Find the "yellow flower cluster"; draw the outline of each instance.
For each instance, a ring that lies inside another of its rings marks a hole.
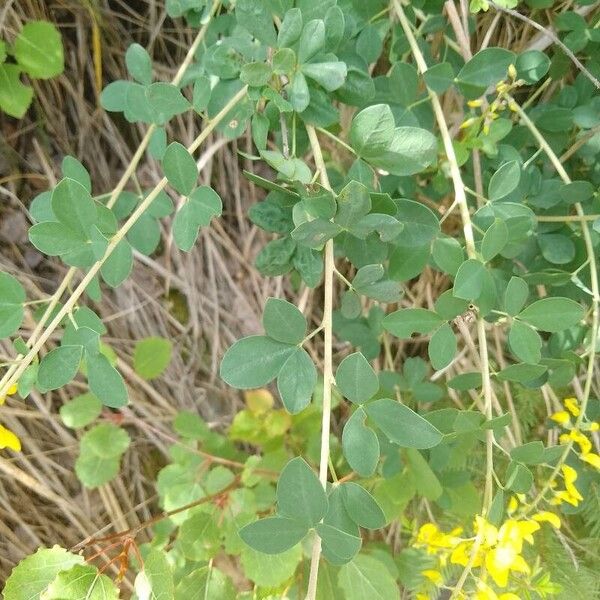
[[[597,422],[587,422],[581,420],[581,410],[576,398],[566,398],[563,402],[565,409],[555,413],[549,418],[568,431],[560,435],[559,441],[563,444],[567,444],[571,443],[574,447],[579,447],[579,458],[593,467],[600,470],[600,455],[593,452],[593,446],[591,441],[585,433],[589,433],[600,430],[600,424]],[[572,423],[572,418],[576,419],[576,423]]]
[[[477,600],[518,600],[518,596],[511,592],[497,592],[486,582],[488,574],[498,588],[507,588],[511,572],[530,574],[531,569],[522,555],[524,543],[534,544],[533,534],[540,529],[540,523],[547,522],[558,529],[562,523],[556,514],[546,511],[535,513],[530,519],[508,518],[499,528],[480,516],[476,516],[474,526],[475,538],[461,538],[462,529],[458,528],[444,534],[434,523],[426,523],[419,529],[414,546],[421,548],[438,559],[438,569],[427,569],[421,573],[430,582],[439,587],[444,583],[441,569],[449,563],[465,567],[470,563],[472,570],[481,569],[477,574],[477,588],[472,597]],[[417,600],[426,600],[428,596],[424,592],[416,595]]]
[[[0,426],[0,449],[8,448],[17,451],[21,451],[21,444],[20,440],[15,433],[1,425]],[[17,385],[15,384],[10,387],[7,392],[7,395],[14,395],[17,391]],[[4,403],[5,399],[4,397],[0,397],[0,405]]]

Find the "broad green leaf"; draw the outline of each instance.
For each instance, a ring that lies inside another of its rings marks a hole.
[[[343,503],[349,515],[356,524],[367,529],[378,529],[382,527],[386,524],[386,517],[375,499],[366,489],[354,482],[346,482],[341,484]]]
[[[452,84],[454,80],[454,70],[451,64],[447,62],[443,62],[430,66],[423,75],[427,87],[438,94],[444,93]]]
[[[277,44],[277,37],[271,14],[265,3],[258,3],[254,0],[237,0],[235,13],[238,25],[245,29],[264,44],[274,48]]]
[[[173,346],[170,340],[160,337],[149,337],[137,342],[135,347],[133,359],[133,365],[136,372],[143,378],[149,380],[160,376],[168,366],[171,360]]]
[[[100,97],[100,103],[104,109],[110,112],[122,112],[126,110],[127,96],[127,92],[131,85],[131,82],[120,80],[109,83],[103,90]]]
[[[460,266],[456,274],[454,283],[453,292],[455,297],[467,300],[476,300],[482,293],[485,280],[485,267],[483,263],[475,259],[468,259]]]
[[[278,32],[277,46],[281,48],[288,48],[299,39],[302,31],[303,22],[302,13],[299,8],[293,8],[286,11]]]
[[[89,424],[93,421],[101,414],[102,408],[102,402],[91,393],[86,393],[80,395],[69,401],[59,408],[59,412],[63,423],[68,427],[75,429],[83,427]]]
[[[511,459],[518,462],[526,464],[538,464],[544,462],[544,450],[545,450],[543,442],[539,441],[531,441],[533,442],[526,443],[520,446],[515,447],[510,450]]]
[[[199,228],[208,226],[213,218],[221,215],[222,211],[222,202],[218,194],[211,188],[207,186],[200,186],[193,191],[175,215],[173,223],[173,233],[176,244],[182,250],[187,251],[191,250],[198,236]]]
[[[509,235],[507,225],[501,220],[497,219],[487,230],[483,238],[481,246],[481,255],[485,262],[489,261],[502,251],[507,244]]]
[[[443,493],[443,488],[440,482],[428,463],[420,452],[413,448],[406,449],[406,455],[409,468],[414,477],[417,493],[432,501],[438,500]]]
[[[36,248],[49,256],[56,256],[69,254],[77,251],[86,246],[87,242],[85,236],[70,229],[61,223],[48,221],[36,224],[29,229],[29,239]]]
[[[576,247],[574,242],[568,235],[560,233],[550,233],[546,234],[538,234],[537,241],[543,257],[549,262],[558,265],[564,265],[570,263],[574,258],[576,254]]]
[[[395,201],[397,209],[397,217],[400,222],[404,224],[404,228],[398,237],[393,241],[396,245],[413,248],[427,245],[440,233],[440,227],[438,217],[426,206],[419,202],[401,199]]]
[[[368,415],[389,439],[402,447],[410,447],[420,449],[432,448],[441,442],[442,436],[439,430],[426,420],[406,406],[390,399],[380,399],[366,406],[366,411]]]
[[[241,562],[245,576],[259,586],[268,587],[278,586],[289,579],[293,576],[302,557],[302,548],[298,545],[296,545],[285,552],[275,555],[268,555],[258,552],[247,546],[242,549]]]
[[[184,195],[189,195],[192,191],[196,183],[198,176],[196,162],[184,146],[177,142],[172,142],[167,148],[164,155],[162,163],[165,175],[170,184],[180,193]]]
[[[31,21],[26,23],[15,41],[13,48],[14,55],[20,67],[31,77],[41,79],[48,79],[61,74],[64,69],[64,57],[61,36],[58,30],[52,23],[45,21]]]
[[[362,353],[356,352],[344,358],[338,367],[336,372],[335,379],[336,385],[344,397],[355,403],[360,404],[370,399],[379,390],[379,381],[375,372]]]
[[[538,364],[519,363],[511,365],[501,370],[497,375],[501,381],[513,381],[521,383],[532,381],[544,374],[547,370],[547,366]]]
[[[421,308],[410,308],[396,311],[386,316],[383,321],[383,325],[385,329],[394,335],[400,338],[410,338],[413,333],[428,334],[443,323],[443,319],[432,311]]]
[[[38,372],[38,386],[43,392],[60,388],[70,382],[76,375],[81,361],[83,350],[83,346],[75,346],[65,345],[54,349],[44,356],[41,361]]]
[[[266,302],[263,315],[263,325],[268,336],[278,341],[290,344],[299,344],[304,338],[306,334],[307,324],[306,319],[297,307],[286,300],[270,297]]]
[[[181,579],[177,585],[175,592],[175,600],[236,600],[236,591],[231,579],[220,570],[214,567],[207,566],[196,569]]]
[[[0,109],[9,115],[18,119],[23,117],[30,105],[33,98],[33,89],[23,84],[21,80],[21,69],[18,65],[12,64],[0,64]]]
[[[522,464],[514,461],[510,463],[506,473],[506,481],[505,486],[509,489],[515,492],[524,494],[529,492],[533,484],[533,475],[529,469]]]
[[[345,594],[344,599],[351,600],[400,600],[399,588],[391,574],[383,563],[368,555],[359,555],[352,561],[341,567],[338,577],[339,584]]]
[[[240,389],[248,389],[261,387],[267,384],[277,376],[286,361],[296,350],[296,346],[282,343],[265,336],[250,336],[241,339],[234,343],[227,351],[222,360],[220,370],[220,376],[228,385]]]
[[[328,240],[333,238],[341,232],[342,228],[337,224],[327,220],[321,219],[313,219],[315,220],[305,222],[301,224],[292,231],[292,238],[300,244],[313,248],[319,248],[325,244]]]
[[[365,425],[366,415],[363,408],[359,407],[348,420],[344,427],[342,437],[342,444],[344,456],[351,468],[363,477],[370,477],[375,471],[380,455],[380,450],[379,441],[375,432],[369,426]]]
[[[307,63],[302,65],[302,71],[305,76],[315,81],[323,87],[326,91],[331,92],[336,90],[342,86],[346,78],[347,72],[346,63],[339,61],[331,61],[327,62],[323,62]]]
[[[60,572],[68,570],[75,565],[80,565],[84,563],[84,556],[73,554],[56,545],[51,548],[41,548],[18,563],[13,569],[7,580],[3,592],[3,596],[5,600],[37,599]]]
[[[464,252],[462,246],[456,239],[449,237],[438,237],[434,240],[432,252],[435,262],[442,271],[454,277],[460,266],[465,260]]]
[[[260,87],[266,85],[270,80],[272,73],[271,67],[267,63],[259,62],[253,62],[243,65],[240,74],[240,80],[252,87]]]
[[[538,50],[528,50],[518,55],[516,61],[515,66],[517,70],[517,77],[524,80],[528,84],[533,84],[537,82],[548,72],[551,63],[550,59],[545,53]]]
[[[89,450],[98,456],[104,458],[112,458],[120,456],[126,451],[130,444],[130,440],[129,436],[125,430],[111,423],[101,423],[88,431],[82,438],[83,442]]]
[[[125,54],[125,60],[128,72],[135,80],[144,85],[150,85],[152,81],[152,61],[147,51],[139,44],[133,42],[128,48]]]
[[[211,90],[210,79],[206,76],[199,76],[194,82],[192,98],[192,105],[194,110],[199,113],[205,111],[210,100],[212,89]]]
[[[57,219],[68,228],[84,237],[87,237],[91,226],[95,224],[97,219],[97,210],[89,191],[80,183],[67,177],[61,180],[57,186],[53,190],[51,199],[52,209]]]
[[[277,503],[278,513],[286,517],[293,519],[307,528],[315,526],[324,516],[327,511],[327,497],[318,477],[308,464],[300,456],[289,461],[282,471],[277,484]]]
[[[428,354],[433,368],[439,370],[444,368],[450,364],[456,355],[457,347],[456,337],[451,326],[446,321],[432,334],[428,347]]]
[[[127,391],[123,380],[119,372],[112,366],[107,358],[102,354],[94,354],[86,353],[87,374],[90,391],[105,405],[114,408],[119,408],[127,404],[128,400]]]
[[[515,356],[520,360],[526,363],[530,363],[537,364],[541,359],[541,354],[542,340],[539,334],[531,327],[517,320],[513,320],[508,336],[509,347]]]
[[[549,297],[534,302],[521,311],[517,316],[520,319],[540,330],[550,332],[558,332],[573,326],[580,322],[584,316],[584,309],[580,304],[571,299],[560,297]]]
[[[337,198],[337,212],[334,218],[335,222],[342,227],[348,228],[360,221],[371,209],[371,200],[368,190],[363,184],[356,181],[351,181],[341,190]]]
[[[183,553],[188,560],[199,561],[207,560],[214,557],[218,552],[220,545],[220,533],[218,524],[211,513],[195,512],[184,521],[180,526],[177,538],[177,542]]]
[[[87,565],[75,565],[68,569],[61,571],[40,596],[40,600],[119,600],[119,591],[114,582],[107,575],[101,574],[95,566]]]
[[[462,68],[457,75],[456,80],[459,88],[468,100],[474,99],[483,94],[490,85],[494,85],[507,77],[508,67],[515,62],[515,54],[508,50],[501,48],[487,48],[480,51],[471,58]]]
[[[362,110],[355,115],[352,122],[349,137],[350,143],[360,156],[370,157],[382,155],[391,144],[394,136],[395,121],[390,107],[386,104],[376,104]]]
[[[522,167],[517,161],[511,161],[502,165],[494,174],[491,178],[488,188],[488,197],[490,201],[497,201],[506,197],[514,191],[519,186]]]
[[[0,272],[0,338],[5,338],[15,333],[21,325],[24,314],[23,304],[26,300],[26,295],[22,286],[17,279],[8,274]]]
[[[144,90],[146,102],[152,122],[158,125],[164,125],[173,117],[186,111],[190,108],[190,103],[183,95],[178,87],[172,84],[161,82],[157,82],[150,85]]]
[[[518,314],[522,309],[529,295],[529,288],[526,282],[520,277],[513,276],[508,283],[504,296],[504,309],[509,315],[514,316]]]
[[[87,191],[91,193],[92,189],[90,174],[81,162],[72,156],[67,155],[63,159],[61,166],[61,170],[64,177],[74,180],[81,184]]]
[[[145,558],[143,572],[147,580],[152,591],[152,600],[174,600],[174,586],[172,569],[164,552],[153,548]]]
[[[302,31],[298,46],[298,60],[300,64],[307,62],[313,56],[322,49],[325,44],[325,25],[322,19],[315,19],[307,22]]]
[[[362,542],[360,536],[349,533],[345,531],[324,523],[319,523],[316,527],[316,531],[321,539],[323,555],[333,564],[338,565],[344,564],[350,561],[359,552]]]
[[[108,285],[114,288],[119,286],[130,274],[133,267],[133,253],[130,243],[125,239],[121,239],[110,255],[104,262],[100,271],[102,278]]]
[[[252,548],[265,554],[279,554],[288,550],[300,542],[308,532],[308,526],[294,519],[285,517],[276,516],[261,519],[243,527],[239,533],[242,540]]]
[[[292,414],[297,414],[309,405],[317,382],[317,372],[314,363],[306,351],[301,348],[297,348],[291,356],[286,360],[279,373],[277,379],[277,387],[283,404],[287,411]]]
[[[304,112],[310,103],[310,92],[307,81],[304,75],[301,71],[297,71],[294,75],[288,90],[288,95],[291,105],[296,112]]]

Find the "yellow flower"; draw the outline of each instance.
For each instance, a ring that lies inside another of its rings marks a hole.
[[[586,454],[592,450],[592,445],[589,439],[581,432],[576,430],[572,430],[567,434],[562,434],[559,439],[562,443],[566,443],[569,441],[573,441],[579,445],[582,453]]]
[[[519,499],[515,496],[511,496],[507,507],[507,511],[509,515],[514,513],[518,508],[519,504]]]
[[[593,422],[588,425],[588,430],[593,432],[595,431],[599,431],[600,429],[600,423],[596,422]]]
[[[475,518],[475,532],[482,537],[482,547],[493,547],[497,543],[498,537],[498,530],[495,526],[488,522],[481,516],[477,515]]]
[[[561,521],[558,515],[554,513],[547,511],[540,511],[532,516],[532,519],[538,522],[548,522],[558,530],[561,526]]]
[[[469,100],[467,103],[467,105],[471,108],[477,108],[482,106],[483,102],[483,100],[481,99],[478,99],[474,100]]]
[[[441,574],[438,570],[432,569],[428,569],[421,572],[423,576],[424,576],[437,586],[441,585],[443,582],[443,578]]]
[[[449,549],[455,546],[460,540],[457,536],[462,532],[462,528],[457,528],[451,531],[450,534],[445,534],[433,523],[425,523],[419,530],[416,541],[417,545],[426,547],[428,554],[435,554],[443,550]]]
[[[552,504],[556,505],[561,504],[563,501],[577,507],[579,503],[583,498],[574,484],[577,478],[577,472],[571,467],[567,465],[562,465],[561,470],[562,470],[565,486],[565,490],[557,491],[555,492],[555,496],[551,502]]]
[[[564,399],[563,404],[572,415],[576,417],[580,415],[580,411],[578,402],[576,398],[572,397]]]
[[[599,455],[594,453],[589,452],[584,454],[580,455],[581,460],[582,460],[588,463],[592,466],[597,469],[600,469],[600,457]]]
[[[496,584],[500,587],[506,587],[508,580],[509,571],[516,571],[524,573],[529,573],[530,569],[526,562],[512,543],[502,543],[487,553],[485,563],[488,571]]]
[[[7,396],[10,396],[16,394],[18,388],[17,384],[12,384],[8,389],[6,393]],[[5,396],[0,396],[0,405],[2,405],[3,404],[5,400]]]
[[[429,596],[426,594],[421,593],[417,593],[415,597],[415,600],[429,600]]]
[[[503,593],[498,596],[498,600],[522,600],[516,594],[512,593]]]
[[[473,544],[471,541],[463,541],[456,546],[451,553],[450,560],[452,564],[457,564],[465,567],[469,563]],[[480,547],[472,565],[475,568],[479,567],[483,562],[483,552]]]
[[[474,117],[466,120],[460,125],[460,129],[465,129],[475,124],[478,120],[478,118]]]
[[[19,438],[13,432],[6,428],[0,425],[0,449],[9,448],[17,452],[21,450],[21,443]]]
[[[570,416],[568,412],[566,411],[559,411],[550,416],[550,419],[560,424],[561,425],[567,425],[570,421]]]
[[[514,64],[510,64],[508,68],[508,73],[509,77],[513,80],[515,80],[517,76],[517,71]]]

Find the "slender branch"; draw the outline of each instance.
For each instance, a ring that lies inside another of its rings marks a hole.
[[[333,308],[333,294],[334,256],[333,240],[329,240],[325,245],[324,284],[324,310],[322,323],[324,332],[323,395],[321,439],[319,478],[324,488],[326,488],[328,471],[329,457],[331,405],[331,401],[333,378],[333,362],[332,358],[333,330],[332,318]],[[312,551],[308,588],[305,600],[315,600],[316,595],[319,563],[321,552],[321,539],[315,534]],[[307,131],[321,183],[326,189],[331,190],[319,141],[314,127],[307,125]]]
[[[111,239],[102,258],[93,264],[85,276],[27,354],[20,362],[18,366],[4,384],[0,389],[0,396],[4,395],[12,384],[17,382],[19,378],[64,318],[72,311],[80,297],[120,242],[143,214],[168,183],[166,177],[162,179],[138,206],[128,219]],[[206,126],[187,149],[192,155],[206,139],[214,129],[227,115],[231,110],[246,94],[248,88],[244,85],[228,102],[225,106]]]
[[[157,126],[151,124],[148,129],[125,171],[110,194],[107,204],[108,208],[112,208],[139,164]],[[78,269],[72,266],[66,274],[60,285],[52,296],[42,316],[38,322],[27,342],[27,346],[31,348],[37,341],[39,336],[58,303],[69,286]],[[204,38],[213,16],[221,4],[221,0],[214,1],[209,17],[197,34],[172,82],[173,85],[179,85],[187,69],[191,63],[200,44]],[[5,384],[13,375],[24,355],[18,355],[14,363],[0,380],[0,391],[11,386]],[[0,396],[6,391],[0,392]]]
[[[429,95],[434,113],[441,135],[449,165],[455,195],[455,199],[460,211],[464,234],[466,251],[469,258],[477,258],[474,239],[473,226],[465,192],[465,188],[450,134],[449,130],[439,98],[433,90],[428,89]],[[482,383],[484,399],[484,413],[487,419],[491,419],[493,415],[492,406],[492,391],[485,325],[483,318],[478,315],[477,322],[477,330],[480,359],[482,371]],[[486,463],[484,493],[482,509],[483,517],[487,514],[491,505],[493,488],[493,430],[486,430]],[[394,8],[404,32],[407,38],[419,70],[422,75],[427,71],[428,67],[399,0],[393,0]],[[474,561],[473,553],[471,559],[466,567],[453,592],[452,599],[458,597]]]
[[[597,341],[600,322],[600,289],[595,252],[588,223],[590,215],[585,215],[581,203],[575,203],[577,218],[580,222],[590,270],[590,279],[592,295],[592,321],[589,342],[589,351],[585,382],[582,393],[580,413],[575,423],[575,430],[579,429],[585,415],[590,396],[594,373]],[[511,108],[517,112],[521,121],[530,131],[551,162],[565,184],[571,183],[571,179],[564,168],[561,162],[544,137],[520,105],[518,105],[512,97],[508,96]],[[526,514],[534,510],[551,488],[572,448],[574,443],[570,440],[554,468],[550,476],[534,499],[527,507]]]

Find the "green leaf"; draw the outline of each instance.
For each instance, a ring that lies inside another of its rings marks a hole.
[[[406,449],[406,456],[410,471],[412,472],[416,487],[417,493],[432,501],[438,500],[442,495],[444,490],[440,482],[428,463],[420,452],[413,448]]]
[[[307,324],[305,317],[296,306],[282,299],[269,297],[265,305],[263,317],[263,325],[268,336],[278,341],[290,344],[299,344],[304,338],[306,334]]]
[[[432,253],[436,264],[442,271],[452,276],[455,276],[460,266],[465,260],[464,252],[462,246],[456,239],[449,237],[438,237],[434,240]]]
[[[351,468],[355,471],[362,477],[368,477],[372,476],[376,469],[380,454],[380,448],[378,439],[376,433],[369,427],[364,424],[367,416],[363,408],[359,407],[348,420],[344,427],[342,437],[342,444],[344,456]]]
[[[313,393],[317,382],[317,372],[314,363],[306,351],[301,348],[297,348],[291,356],[285,361],[277,377],[277,387],[283,404],[287,411],[292,414],[296,414],[300,412],[309,405]]]
[[[362,542],[361,538],[357,535],[354,535],[338,528],[324,523],[319,523],[316,527],[316,531],[322,541],[322,547],[323,555],[333,564],[339,565],[349,562],[359,552]]]
[[[119,590],[111,579],[106,575],[100,573],[96,567],[88,565],[75,565],[67,570],[62,570],[50,584],[41,597],[44,600],[119,600]]]
[[[25,558],[15,566],[7,580],[3,592],[3,596],[5,600],[37,599],[60,572],[66,571],[75,565],[84,563],[84,556],[73,554],[56,545],[51,548],[40,548],[33,554]]]
[[[96,207],[88,190],[78,182],[69,178],[63,178],[53,190],[51,199],[52,209],[57,219],[68,228],[84,237],[88,237],[90,228],[97,222],[97,212]]]
[[[521,311],[517,316],[520,319],[540,330],[550,332],[558,332],[573,326],[580,322],[584,316],[584,310],[582,306],[573,300],[561,297],[549,297],[534,302]]]
[[[402,232],[394,241],[396,245],[413,248],[427,245],[440,233],[440,227],[438,218],[428,207],[421,203],[405,199],[395,201],[397,209],[397,216],[404,225]]]
[[[376,156],[370,156],[367,160],[373,165],[391,174],[401,176],[413,175],[424,170],[435,162],[437,158],[437,142],[435,136],[427,130],[409,126],[395,128],[391,142],[384,152]]]
[[[65,425],[73,429],[77,429],[86,426],[96,419],[101,414],[102,408],[102,402],[91,393],[86,393],[80,395],[69,401],[59,408],[59,412],[62,420]]]
[[[22,70],[32,77],[40,79],[48,79],[61,74],[64,69],[64,59],[62,41],[59,31],[52,23],[45,21],[29,21],[23,28],[15,41],[13,48],[14,56]]]
[[[517,320],[513,320],[508,337],[508,342],[511,350],[516,357],[523,362],[537,364],[541,359],[541,354],[542,340],[539,334],[531,327]]]
[[[194,83],[192,97],[192,105],[194,110],[199,113],[205,111],[209,103],[212,91],[209,78],[205,75],[196,78]]]
[[[383,154],[391,144],[394,136],[394,131],[395,123],[392,111],[387,104],[377,104],[368,107],[362,110],[355,115],[352,122],[349,135],[350,143],[359,155],[367,158]]]
[[[400,600],[399,588],[391,574],[383,563],[370,556],[362,554],[340,568],[338,576],[338,582],[344,593],[345,600],[396,600]]]
[[[67,155],[63,159],[61,166],[61,170],[64,177],[74,180],[81,184],[87,191],[91,193],[92,188],[90,174],[81,162],[72,156]]]
[[[189,560],[198,561],[207,560],[214,557],[219,549],[220,530],[217,522],[211,514],[200,512],[195,512],[180,525],[177,541],[179,546],[185,557]]]
[[[522,363],[511,365],[505,368],[498,373],[497,376],[501,381],[513,381],[523,383],[535,380],[547,371],[547,366],[538,364],[533,364]]]
[[[439,370],[444,368],[450,364],[456,355],[457,347],[456,337],[451,326],[445,321],[434,333],[431,337],[428,347],[428,354],[432,365],[434,369]]]
[[[319,62],[303,64],[301,68],[304,75],[309,78],[315,81],[329,92],[335,91],[343,85],[346,78],[347,72],[346,63],[339,61],[331,61],[327,62]]]
[[[543,442],[539,441],[533,441],[511,449],[510,452],[511,459],[518,462],[526,464],[539,464],[544,462],[544,450],[545,450]]]
[[[526,282],[520,277],[513,276],[508,283],[504,296],[504,309],[509,315],[514,316],[518,314],[522,309],[529,295],[529,288]]]
[[[181,250],[188,251],[192,248],[198,236],[199,228],[208,226],[213,218],[221,215],[222,211],[222,202],[218,194],[211,188],[207,186],[200,186],[193,191],[176,214],[173,223],[173,233],[176,244]]]
[[[494,223],[488,228],[483,238],[481,246],[481,255],[485,262],[489,261],[502,251],[505,247],[508,241],[509,233],[507,227],[503,220],[496,219]]]
[[[242,549],[241,562],[245,576],[259,586],[268,587],[278,586],[287,581],[293,576],[302,557],[302,548],[298,545],[295,546],[280,554],[271,556],[258,552],[247,546]]]
[[[240,339],[227,350],[222,360],[220,370],[220,376],[228,385],[240,389],[258,388],[267,384],[277,376],[287,359],[294,353],[296,346],[282,343],[265,336],[251,336]]]
[[[18,65],[10,64],[0,64],[0,109],[9,115],[19,119],[23,117],[30,105],[33,97],[33,89],[23,84],[20,77],[21,69]]]
[[[177,585],[175,592],[175,600],[236,600],[236,590],[230,578],[217,568],[205,566],[196,569],[181,579]]]
[[[356,524],[367,529],[378,529],[382,527],[386,524],[386,517],[376,500],[366,489],[354,482],[346,482],[341,484],[343,503],[349,515]]]
[[[151,600],[174,600],[174,586],[172,569],[164,552],[157,549],[152,549],[146,557],[144,563],[143,573],[152,591]]]
[[[160,337],[148,337],[136,343],[133,359],[133,365],[136,373],[144,379],[148,380],[156,378],[160,376],[168,366],[171,360],[173,346],[170,340]]]
[[[471,58],[462,68],[457,75],[456,80],[459,88],[463,93],[467,100],[475,99],[484,93],[490,85],[494,85],[500,81],[505,79],[507,75],[508,67],[515,62],[515,53],[501,48],[487,48],[480,51]]]
[[[126,405],[128,401],[128,397],[126,388],[120,373],[114,368],[103,354],[94,354],[86,353],[87,374],[90,391],[105,405],[114,408],[119,408]]]
[[[296,112],[304,112],[310,103],[310,92],[307,81],[304,75],[301,71],[297,71],[294,75],[288,90],[288,95],[291,105]]]
[[[147,51],[140,44],[134,43],[128,47],[125,56],[125,60],[128,72],[138,82],[143,85],[150,85],[152,81],[152,61]]]
[[[130,440],[129,436],[125,430],[111,423],[101,423],[90,430],[83,436],[82,440],[89,451],[102,458],[109,458],[120,457],[128,448],[130,444]]]
[[[517,493],[528,493],[533,484],[533,475],[529,469],[522,464],[515,462],[511,462],[507,470],[506,477],[506,482],[505,486],[509,489]]]
[[[38,386],[40,390],[44,392],[60,388],[68,383],[74,378],[78,371],[83,351],[83,346],[75,346],[65,345],[54,349],[44,356],[40,363],[38,374]]]
[[[131,246],[126,239],[121,239],[108,258],[104,262],[100,271],[102,278],[108,285],[114,288],[119,286],[130,274],[133,267],[133,252]]]
[[[268,83],[272,74],[271,68],[267,63],[261,62],[254,62],[243,65],[240,74],[240,80],[252,87],[262,87]]]
[[[439,430],[426,420],[406,406],[390,399],[380,399],[366,406],[367,414],[391,441],[403,447],[409,447],[421,449],[431,448],[440,443],[442,436]]]
[[[507,197],[510,194],[519,186],[522,167],[517,161],[511,161],[504,164],[492,175],[488,188],[488,197],[490,201],[497,201]]]
[[[261,519],[243,527],[239,533],[242,540],[252,548],[260,552],[267,554],[279,554],[288,550],[300,542],[308,532],[308,527],[304,524],[294,519],[276,516]]]
[[[29,229],[29,238],[32,244],[39,250],[49,256],[69,255],[79,250],[86,245],[86,240],[84,236],[73,231],[62,224],[57,222],[43,222],[35,225]]]
[[[482,294],[485,277],[485,267],[483,263],[475,259],[467,259],[458,269],[454,282],[453,293],[455,297],[467,300],[476,300]]]
[[[292,238],[298,243],[311,248],[320,248],[329,240],[341,233],[342,229],[339,225],[330,221],[322,219],[315,219],[302,223],[292,231]]]
[[[548,71],[550,67],[550,59],[545,53],[538,50],[528,50],[518,55],[515,64],[518,79],[523,79],[528,84],[533,84],[539,81]]]
[[[371,201],[368,189],[363,184],[356,181],[350,181],[340,192],[337,198],[337,213],[335,214],[334,221],[343,228],[349,228],[357,223],[371,211]]]
[[[156,82],[144,89],[145,97],[152,121],[158,125],[164,125],[174,116],[187,111],[190,107],[190,103],[183,95],[178,87],[172,84],[161,82]]]
[[[430,66],[423,75],[427,87],[438,94],[444,93],[452,84],[454,80],[454,71],[451,64],[447,62],[443,62]]]
[[[299,8],[293,8],[286,11],[278,33],[277,45],[281,48],[288,48],[299,39],[302,31],[303,22],[302,13]]]
[[[121,112],[125,111],[127,103],[127,93],[132,84],[131,82],[120,80],[109,83],[103,90],[100,97],[100,103],[104,109],[110,112]]]
[[[238,25],[246,30],[264,44],[271,47],[275,47],[277,43],[277,38],[272,17],[268,9],[266,4],[252,0],[237,0],[235,13]]]
[[[307,61],[324,47],[325,43],[325,23],[320,19],[315,19],[308,22],[304,27],[301,34],[298,46],[298,60],[300,64],[307,62]]]
[[[177,142],[172,142],[167,148],[162,162],[165,175],[170,184],[180,193],[184,195],[189,195],[192,191],[196,183],[198,176],[196,162],[184,146]]]
[[[435,312],[421,308],[411,308],[409,309],[402,309],[389,314],[383,319],[383,327],[392,334],[402,339],[406,338],[410,338],[413,333],[427,334],[441,325],[443,321]]]
[[[379,381],[375,372],[362,353],[356,352],[344,358],[338,367],[336,372],[335,379],[336,385],[344,397],[355,403],[360,404],[372,398],[379,388]]]
[[[15,333],[21,325],[24,314],[23,304],[26,300],[26,295],[22,286],[17,279],[5,273],[0,272],[0,338],[5,338]]]
[[[278,514],[293,519],[307,528],[313,527],[321,521],[327,511],[328,504],[326,493],[316,474],[306,462],[300,457],[296,457],[288,462],[282,471],[277,484],[277,500]]]

